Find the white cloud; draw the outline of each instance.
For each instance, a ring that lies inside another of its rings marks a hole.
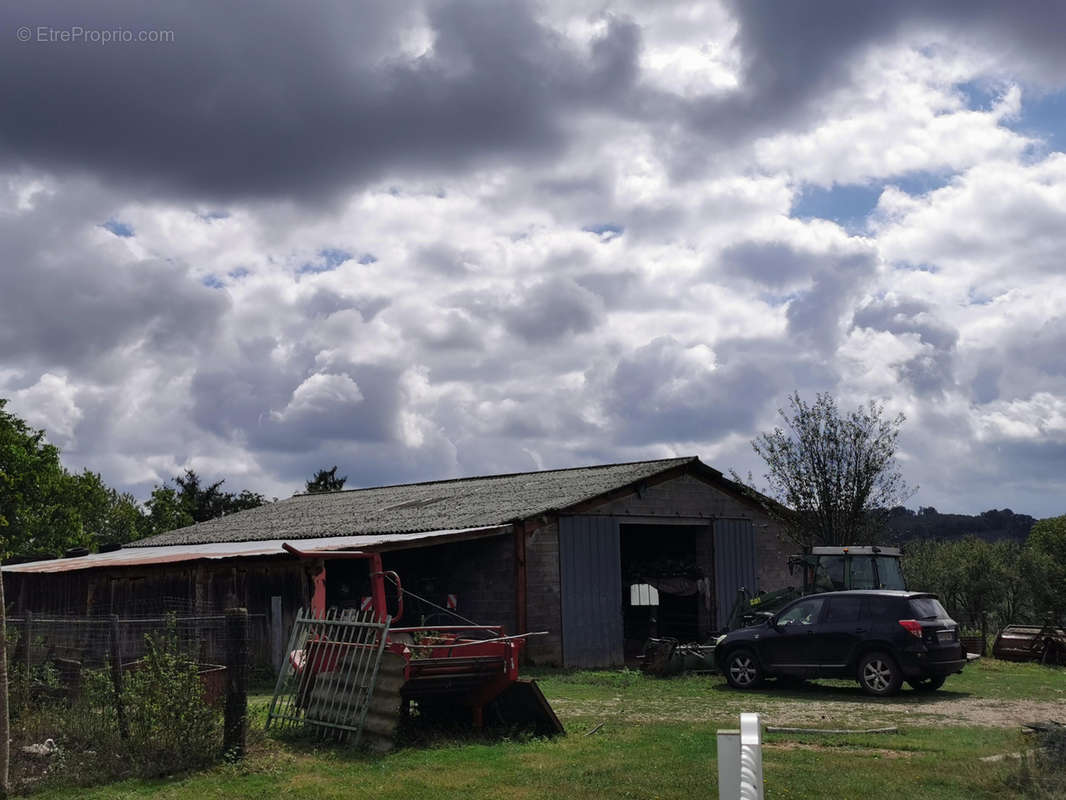
[[[1023,95],[1018,86],[1004,86],[996,102],[986,110],[972,110],[957,85],[980,74],[979,66],[970,59],[944,59],[943,53],[931,54],[905,44],[877,50],[853,66],[856,81],[826,99],[823,113],[809,130],[765,136],[753,144],[758,164],[764,169],[822,186],[880,180],[919,171],[956,172],[991,159],[1015,159],[1035,142],[1003,126],[1002,122],[1019,114]]]
[[[23,418],[32,427],[45,430],[49,441],[61,448],[67,447],[73,442],[76,426],[83,415],[76,402],[77,387],[67,381],[66,377],[46,372],[31,386],[14,392],[11,399],[14,406],[18,408]]]

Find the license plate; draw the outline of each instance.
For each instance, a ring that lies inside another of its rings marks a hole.
[[[938,632],[938,640],[941,642],[949,642],[954,641],[954,631],[950,630],[942,630]]]

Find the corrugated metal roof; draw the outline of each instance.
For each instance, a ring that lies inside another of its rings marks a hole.
[[[82,557],[46,560],[5,566],[1,570],[6,573],[55,573],[105,567],[143,566],[207,559],[285,555],[282,545],[283,539],[185,545],[147,546],[94,554]],[[437,530],[408,534],[383,534],[305,538],[300,541],[300,550],[386,550],[395,545],[415,542],[428,546],[439,540],[462,540],[500,535],[511,531],[508,525],[478,528]]]
[[[552,511],[564,509],[682,465],[695,464],[714,474],[695,457],[670,459],[471,478],[303,495],[134,542],[129,547],[311,538],[386,533],[394,534],[446,529],[460,529],[498,525]]]

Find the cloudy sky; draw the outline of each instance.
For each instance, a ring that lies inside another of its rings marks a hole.
[[[69,468],[90,468],[139,495],[186,467],[268,495],[289,496],[316,468],[338,464],[354,486],[694,454],[716,468],[761,473],[749,441],[770,427],[789,393],[832,392],[846,408],[874,398],[907,415],[900,455],[906,479],[922,487],[909,504],[970,513],[995,507],[1044,516],[1066,512],[1066,51],[1066,4],[1035,2],[574,2],[205,2],[112,0],[89,7],[62,0],[0,2],[0,396],[59,445]]]

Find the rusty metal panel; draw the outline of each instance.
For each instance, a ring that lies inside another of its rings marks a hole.
[[[143,546],[135,542],[118,550],[71,558],[51,559],[2,566],[2,574],[70,572],[107,567],[140,567],[206,560],[241,558],[286,556],[281,540],[254,540],[239,542],[226,542],[192,545]],[[352,549],[389,550],[468,540],[509,534],[512,529],[510,525],[428,531],[409,534],[393,534],[319,537],[301,540],[301,549],[320,552],[327,557],[331,551]]]
[[[754,532],[751,520],[743,519],[717,519],[714,524],[715,586],[715,594],[717,614],[717,626],[720,630],[726,625],[739,589],[744,588],[753,594],[758,591],[758,567]]]
[[[559,546],[561,589],[563,662],[566,667],[594,668],[616,666],[624,664],[621,568],[619,526],[616,518],[589,516],[562,516],[559,521]]]

